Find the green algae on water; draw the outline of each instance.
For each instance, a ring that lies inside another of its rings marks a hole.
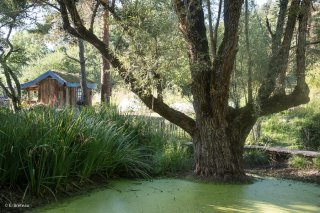
[[[320,212],[320,187],[317,185],[294,181],[265,178],[257,181],[252,184],[241,185],[221,184],[199,183],[183,180],[175,179],[162,179],[149,181],[141,180],[143,181],[123,180],[110,182],[108,189],[91,193],[87,196],[82,196],[70,199],[60,203],[55,203],[45,207],[34,210],[34,213],[44,212],[45,213],[85,213],[89,212],[96,213],[200,213],[223,212],[269,212],[273,213],[280,212]]]

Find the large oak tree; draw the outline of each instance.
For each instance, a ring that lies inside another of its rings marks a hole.
[[[192,79],[192,89],[193,103],[196,115],[194,119],[168,106],[162,98],[152,95],[147,86],[139,83],[139,79],[132,73],[109,47],[87,26],[83,22],[77,7],[77,0],[57,0],[58,6],[63,22],[63,27],[71,34],[89,42],[103,55],[118,72],[134,93],[138,95],[144,104],[171,122],[179,126],[191,135],[193,140],[195,165],[195,174],[204,177],[212,177],[224,180],[245,178],[243,167],[242,157],[245,140],[256,121],[258,117],[282,111],[309,101],[309,90],[305,80],[305,52],[308,17],[311,0],[280,0],[278,16],[275,30],[270,29],[270,34],[272,38],[272,51],[270,55],[269,64],[266,76],[253,100],[249,102],[244,106],[239,108],[234,108],[228,105],[229,93],[233,68],[237,52],[239,22],[243,4],[243,0],[223,0],[223,18],[224,31],[222,41],[215,51],[210,54],[203,3],[201,0],[172,0],[172,4],[178,20],[177,24],[186,42],[186,49],[189,59],[189,68]],[[284,77],[288,71],[289,55],[296,26],[298,26],[296,44],[296,63],[295,67],[296,85],[292,92],[286,92]],[[120,25],[129,36],[131,32],[125,22],[121,22],[123,17],[118,12],[126,1],[122,1],[112,5],[106,0],[92,0],[93,4],[99,4],[110,12],[115,20],[119,21]]]

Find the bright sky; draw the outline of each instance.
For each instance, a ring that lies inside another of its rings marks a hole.
[[[260,6],[268,1],[269,0],[255,0],[256,4]]]

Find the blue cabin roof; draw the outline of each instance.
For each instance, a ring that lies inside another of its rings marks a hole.
[[[49,77],[50,77],[58,81],[59,84],[64,85],[67,87],[80,87],[80,78],[77,76],[73,74],[68,73],[64,73],[55,71],[48,70],[48,71],[44,73],[35,79],[31,81],[21,84],[21,89],[25,89],[29,87],[37,85],[39,82]],[[87,87],[90,89],[95,89],[97,88],[97,84],[90,80],[87,80]]]

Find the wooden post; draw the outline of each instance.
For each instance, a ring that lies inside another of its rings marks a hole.
[[[30,89],[27,89],[28,102],[27,100],[28,105],[30,105],[31,101],[30,93]]]
[[[70,104],[70,91],[68,87],[65,87],[66,93],[66,101],[65,99],[66,106],[69,106]]]

